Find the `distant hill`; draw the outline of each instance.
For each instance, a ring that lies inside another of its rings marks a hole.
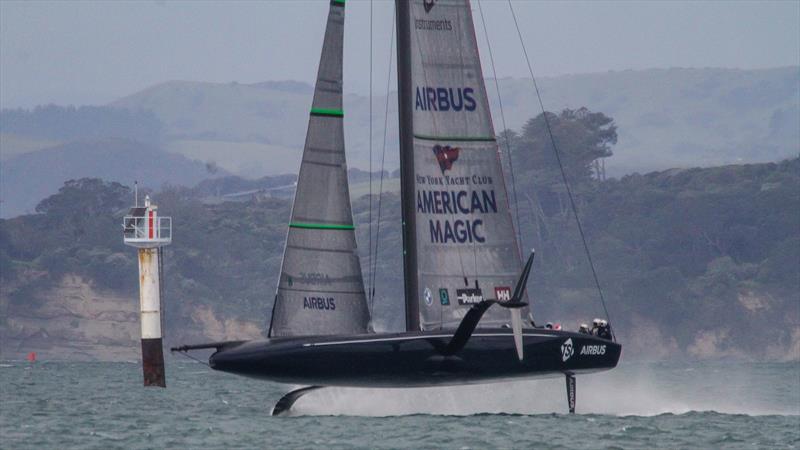
[[[69,141],[81,139],[114,138],[124,138],[153,143],[160,141],[162,124],[150,111],[116,108],[105,106],[86,106],[76,107],[72,106],[44,105],[29,110],[21,109],[5,109],[0,112],[0,132],[4,134],[33,137],[62,141]]]
[[[191,186],[211,176],[204,163],[190,160],[180,155],[166,152],[152,145],[124,139],[100,139],[73,142],[16,156],[4,161],[0,168],[0,217],[11,217],[25,213],[32,213],[40,200],[57,190],[67,180],[101,175],[109,179],[124,181],[129,184],[138,179],[141,186],[159,188],[165,183]]]
[[[546,109],[557,112],[565,108],[577,109],[584,106],[593,111],[601,111],[615,119],[620,131],[614,158],[607,169],[610,175],[682,167],[772,161],[797,155],[800,148],[800,67],[758,70],[708,69],[659,69],[560,76],[538,79]],[[173,81],[157,85],[114,102],[112,106],[153,112],[164,124],[167,149],[204,161],[212,160],[232,172],[253,177],[290,172],[298,166],[313,89],[310,85],[294,82],[271,82],[248,85]],[[364,169],[368,168],[368,99],[359,95],[347,95],[344,100],[346,136],[349,166]],[[508,128],[518,129],[524,122],[540,113],[530,79],[500,79],[500,86]],[[394,91],[390,96],[387,143],[387,170],[398,167],[396,97]],[[385,97],[374,98],[373,150],[377,156],[382,150]],[[489,81],[488,88],[498,134],[502,127],[494,84]]]
[[[157,160],[167,165],[156,170],[165,176],[156,181],[192,185],[205,170],[198,161],[226,172],[251,179],[297,173],[313,89],[309,84],[293,81],[267,82],[251,84],[172,81],[135,93],[106,106],[65,107],[50,105],[27,110],[3,110],[0,114],[0,158],[3,175],[0,212],[4,218],[29,210],[68,177],[93,176],[116,180],[131,179],[119,166],[130,162],[130,154],[120,160],[97,148],[92,156],[80,157],[80,152],[56,156],[59,150],[77,150],[92,142],[122,142],[126,139],[152,143],[141,148],[167,150],[171,156],[146,153],[148,162]],[[553,111],[584,106],[613,118],[618,128],[618,141],[612,149],[614,156],[605,161],[608,176],[680,167],[773,161],[800,155],[800,67],[759,70],[701,69],[674,69],[612,72],[543,78],[538,81],[546,108]],[[349,168],[369,169],[368,99],[358,95],[344,96],[345,124]],[[517,130],[540,111],[529,79],[501,79],[500,84],[508,127]],[[390,93],[385,168],[391,172],[398,167],[396,93]],[[374,99],[373,144],[373,170],[379,169],[383,144],[383,108],[387,98],[378,96]],[[495,89],[487,82],[498,134],[502,129]],[[353,193],[369,193],[369,189],[355,184]],[[44,181],[33,183],[31,176],[42,176]],[[63,144],[77,140],[84,144]]]
[[[614,119],[619,128],[619,138],[614,150],[615,155],[608,168],[612,175],[672,168],[775,161],[799,155],[800,151],[800,66],[760,70],[703,69],[660,69],[575,75],[540,79],[540,87],[545,107],[551,110],[585,107],[593,111],[600,111]],[[503,79],[500,83],[509,128],[516,129],[526,120],[540,112],[529,80]],[[494,120],[499,133],[500,121]]]

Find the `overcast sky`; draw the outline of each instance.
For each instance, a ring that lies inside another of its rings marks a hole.
[[[316,70],[329,1],[80,1],[0,1],[0,107],[28,107],[38,104],[102,104],[166,80],[186,80],[245,83],[289,79],[313,82]],[[761,68],[800,64],[800,1],[752,2],[651,2],[552,2],[513,0],[537,76],[647,68],[690,67]],[[349,0],[347,4],[345,80],[346,91],[366,93],[369,79],[369,1]],[[499,76],[526,77],[527,71],[506,0],[482,0]],[[375,92],[385,91],[393,2],[374,0]],[[483,31],[480,24],[477,0],[473,0],[479,39],[483,48]],[[488,60],[484,58],[484,70],[489,72]]]

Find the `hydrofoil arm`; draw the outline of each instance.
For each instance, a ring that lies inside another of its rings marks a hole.
[[[288,412],[298,399],[307,394],[315,390],[323,388],[323,386],[308,386],[291,391],[286,394],[278,401],[273,409],[272,414],[274,416],[278,416]]]
[[[484,313],[494,304],[498,304],[504,308],[508,308],[512,310],[512,326],[518,357],[521,361],[523,359],[522,342],[522,333],[520,309],[528,304],[521,301],[525,290],[529,274],[531,270],[535,253],[533,250],[528,259],[516,284],[511,300],[504,302],[500,302],[496,300],[488,299],[474,305],[469,309],[447,346],[442,353],[449,356],[453,355],[462,350],[471,337]]]

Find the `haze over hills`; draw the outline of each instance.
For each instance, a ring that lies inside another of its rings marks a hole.
[[[104,106],[64,107],[50,105],[29,110],[3,110],[0,114],[0,154],[2,183],[0,216],[9,217],[28,211],[70,177],[88,176],[130,182],[133,156],[160,175],[142,182],[155,189],[163,182],[191,185],[210,175],[203,165],[255,180],[268,175],[296,173],[304,141],[313,88],[308,84],[291,81],[249,84],[170,81],[138,92]],[[699,69],[661,69],[584,74],[539,79],[545,107],[550,111],[586,107],[615,119],[619,138],[605,167],[609,176],[679,167],[710,166],[723,164],[775,161],[800,154],[800,66],[759,70]],[[346,95],[344,101],[348,163],[351,168],[369,168],[369,101],[364,95]],[[398,168],[396,93],[391,92],[385,118],[386,96],[375,96],[373,106],[373,169],[379,170],[384,140],[384,123],[388,124],[386,138],[386,170]],[[540,113],[530,79],[500,79],[506,126],[515,130]],[[486,81],[499,134],[503,127],[493,81]],[[529,151],[522,147],[515,155]]]
[[[732,163],[773,161],[800,153],[800,67],[785,67],[762,70],[702,69],[658,69],[573,75],[539,79],[539,84],[546,109],[550,111],[586,107],[613,117],[620,130],[614,157],[608,167],[609,176],[677,167],[708,166]],[[312,86],[295,82],[271,82],[248,85],[172,81],[155,86],[116,101],[112,106],[151,111],[164,122],[167,148],[193,158],[212,160],[228,170],[246,176],[261,176],[292,171],[298,166],[312,94]],[[344,102],[346,135],[350,166],[365,169],[369,161],[368,130],[369,99],[359,95],[347,95]],[[500,85],[507,127],[516,129],[541,112],[530,79],[500,79]],[[387,149],[387,169],[397,168],[397,141],[396,92],[391,92],[389,102]],[[385,96],[376,96],[374,100],[373,146],[376,156],[382,150]],[[486,80],[498,134],[502,129],[496,92],[492,80]]]
[[[137,180],[144,186],[157,188],[165,184],[190,186],[214,175],[209,173],[205,164],[198,161],[192,161],[180,155],[167,153],[156,147],[130,140],[110,138],[96,140],[72,142],[41,150],[26,153],[3,162],[0,166],[0,191],[2,195],[2,205],[0,209],[0,217],[12,217],[25,213],[33,213],[37,202],[56,191],[67,180],[102,174],[110,179],[119,180],[129,183]]]

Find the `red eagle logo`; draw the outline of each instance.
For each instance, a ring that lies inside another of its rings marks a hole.
[[[453,164],[459,157],[460,148],[447,146],[436,145],[433,147],[433,151],[439,164],[441,170],[444,175],[445,170],[450,170]]]

